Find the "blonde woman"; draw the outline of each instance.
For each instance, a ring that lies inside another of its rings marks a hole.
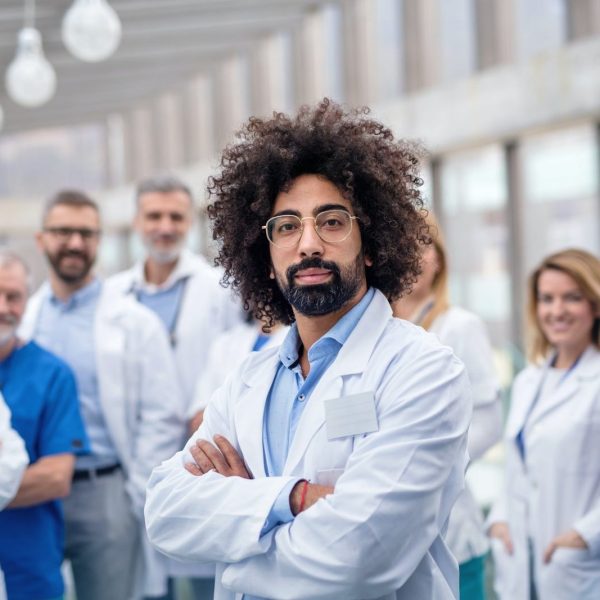
[[[483,323],[477,316],[459,307],[450,305],[448,298],[448,279],[447,258],[441,231],[430,214],[428,219],[432,244],[424,248],[422,260],[422,271],[410,294],[392,303],[394,316],[409,320],[436,334],[443,344],[451,347],[465,365],[471,382],[473,401],[473,415],[469,435],[468,447],[471,461],[477,460],[502,437],[502,413],[499,392],[499,384],[494,369],[491,345]],[[460,600],[483,600],[485,596],[485,577],[484,564],[489,545],[484,532],[483,516],[470,490],[466,487],[457,501],[451,513],[446,540],[460,565]]]
[[[532,364],[517,376],[513,387],[511,407],[506,429],[507,466],[505,492],[495,505],[488,520],[496,567],[496,587],[501,600],[597,600],[600,596],[600,261],[588,252],[572,249],[556,253],[544,259],[528,281],[529,358]]]

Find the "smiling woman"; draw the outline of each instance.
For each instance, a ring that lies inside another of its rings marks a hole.
[[[495,505],[489,519],[496,569],[496,588],[502,600],[535,597],[541,600],[590,600],[600,597],[600,471],[597,460],[600,449],[600,260],[586,251],[570,249],[548,256],[530,277],[528,316],[530,335],[530,358],[534,363],[517,377],[513,387],[511,407],[506,430],[507,470],[504,494]]]

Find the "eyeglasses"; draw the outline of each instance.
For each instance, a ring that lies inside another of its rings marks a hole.
[[[316,233],[326,243],[340,243],[349,237],[352,231],[352,223],[359,217],[351,215],[347,210],[339,209],[322,211],[314,217],[305,217],[301,218],[295,215],[281,215],[270,218],[262,227],[270,243],[280,248],[290,248],[298,244],[302,236],[305,220],[313,220]]]
[[[44,232],[51,234],[60,242],[68,242],[72,237],[74,235],[78,234],[84,242],[88,242],[97,239],[102,231],[98,229],[81,228],[59,227],[44,227]]]

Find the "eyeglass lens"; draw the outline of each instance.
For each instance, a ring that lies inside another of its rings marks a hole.
[[[352,225],[352,220],[351,216],[347,211],[341,210],[330,210],[319,213],[315,218],[315,229],[322,240],[328,242],[338,242],[342,241],[349,235]],[[267,226],[267,234],[269,239],[273,244],[284,247],[295,245],[298,241],[302,233],[304,225],[303,221],[309,217],[302,219],[294,215],[280,215],[269,220]]]
[[[50,227],[45,229],[46,232],[50,233],[59,239],[65,241],[70,239],[74,234],[79,234],[82,239],[87,241],[96,238],[100,233],[98,230],[83,228],[55,227]]]

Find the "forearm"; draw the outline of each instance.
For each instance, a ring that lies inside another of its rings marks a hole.
[[[9,505],[10,508],[24,507],[31,506],[67,496],[70,492],[74,463],[74,455],[65,454],[49,457],[44,457],[27,468],[24,474],[18,491],[15,497]]]
[[[160,551],[172,557],[189,560],[234,562],[265,551],[269,544],[270,534],[261,536],[262,529],[275,500],[283,487],[294,477],[275,477],[252,479],[237,477],[225,477],[215,472],[210,472],[200,476],[191,475],[183,466],[184,454],[180,453],[154,471],[148,485],[145,514],[148,534],[151,541]]]

